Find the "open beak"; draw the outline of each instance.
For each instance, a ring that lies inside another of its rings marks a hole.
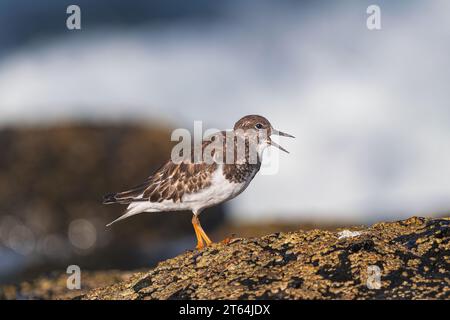
[[[293,138],[295,138],[295,137],[289,134],[279,131],[275,129],[272,129],[271,132],[272,134],[282,136]]]
[[[288,151],[276,143],[272,140],[268,140],[270,141],[268,143],[273,146],[287,153],[289,153],[289,151]]]
[[[271,132],[272,134],[282,136],[293,138],[295,138],[295,137],[289,134],[276,130],[277,129],[272,129]],[[270,139],[269,140],[269,144],[287,153],[289,153],[288,151]]]

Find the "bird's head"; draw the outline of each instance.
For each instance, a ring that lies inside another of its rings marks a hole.
[[[234,127],[234,131],[238,134],[242,134],[249,138],[257,138],[258,144],[263,148],[267,146],[271,145],[287,153],[289,153],[288,151],[273,141],[271,139],[271,135],[276,135],[289,137],[294,138],[294,136],[280,131],[273,128],[269,121],[265,117],[258,115],[247,115],[242,118],[235,123]]]

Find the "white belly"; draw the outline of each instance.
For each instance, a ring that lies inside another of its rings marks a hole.
[[[210,186],[204,189],[197,193],[189,194],[185,194],[182,198],[182,202],[189,206],[189,209],[197,211],[213,206],[226,201],[235,197],[243,191],[247,187],[248,183],[239,183],[231,182],[225,178],[223,174],[222,167],[218,165],[218,169],[214,172]]]

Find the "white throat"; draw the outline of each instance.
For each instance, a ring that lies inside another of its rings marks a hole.
[[[264,152],[266,148],[270,146],[267,142],[264,141],[264,142],[258,144],[257,151],[259,161],[262,162]]]

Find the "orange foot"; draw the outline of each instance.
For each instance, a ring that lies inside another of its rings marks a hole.
[[[225,239],[220,242],[223,244],[228,245],[233,239],[235,235],[236,234],[232,234],[230,237],[226,237]]]

